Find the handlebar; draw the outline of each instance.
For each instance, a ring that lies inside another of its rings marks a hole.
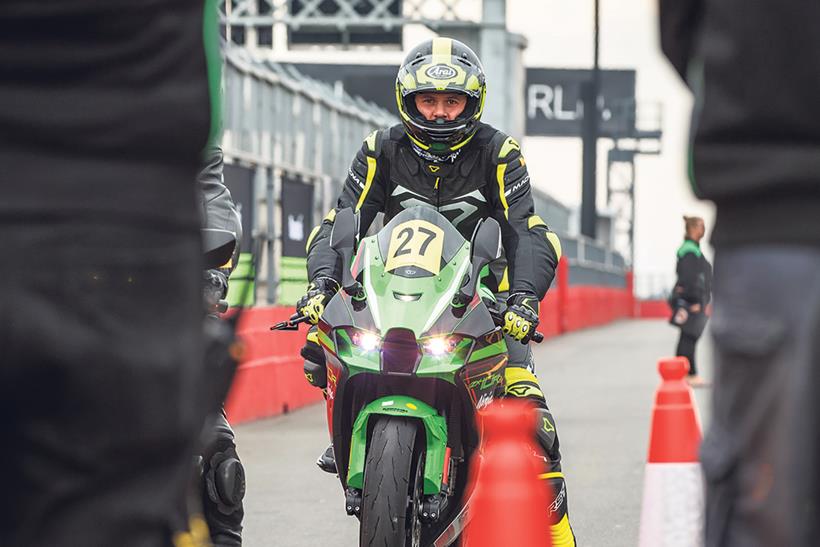
[[[308,321],[308,317],[297,313],[296,313],[287,320],[276,324],[270,328],[271,331],[282,330],[298,330],[298,325]],[[504,324],[503,311],[496,307],[487,305],[487,307],[494,322],[497,326],[501,326]],[[537,331],[533,331],[530,337],[530,341],[537,343],[543,342],[544,338],[543,334]]]

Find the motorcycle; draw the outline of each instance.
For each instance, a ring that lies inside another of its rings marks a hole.
[[[325,355],[327,416],[339,478],[345,493],[345,510],[360,520],[360,546],[404,547],[456,545],[469,520],[468,461],[481,449],[474,414],[504,393],[507,347],[499,323],[503,321],[492,293],[478,283],[484,268],[502,255],[500,226],[492,217],[478,224],[469,243],[444,216],[430,208],[416,207],[399,212],[381,231],[358,242],[359,217],[348,208],[337,213],[329,242],[344,264],[342,288],[329,302],[318,324],[318,341]],[[297,315],[271,329],[294,331],[305,318]],[[540,333],[532,332],[535,342],[543,339]]]

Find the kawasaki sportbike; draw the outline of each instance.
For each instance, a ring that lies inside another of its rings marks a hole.
[[[471,242],[467,242],[447,219],[431,208],[415,207],[399,213],[377,234],[357,242],[358,218],[349,208],[337,213],[330,242],[348,268],[343,268],[343,288],[328,304],[318,325],[318,341],[325,353],[327,414],[339,477],[346,494],[346,511],[360,519],[360,546],[444,546],[456,543],[468,520],[467,464],[479,441],[473,414],[504,393],[504,371],[507,361],[507,347],[493,311],[494,297],[477,282],[483,268],[501,255],[501,231],[495,219],[486,219],[476,228]],[[296,317],[273,328],[292,328],[305,318]]]

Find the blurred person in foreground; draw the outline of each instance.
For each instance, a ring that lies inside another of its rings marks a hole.
[[[676,355],[686,357],[690,365],[687,380],[693,387],[704,387],[708,383],[698,375],[696,363],[696,344],[704,329],[707,321],[706,309],[711,297],[712,267],[701,251],[700,242],[705,234],[705,224],[702,218],[684,216],[685,228],[684,241],[677,251],[677,280],[670,296],[670,304],[674,311],[669,322],[680,329],[679,339],[676,350]]]
[[[214,547],[241,547],[244,511],[243,500],[245,493],[245,472],[236,450],[235,435],[224,409],[224,394],[229,389],[228,382],[234,374],[208,366],[208,380],[215,382],[218,395],[208,406],[209,413],[202,436],[202,445],[199,451],[201,474],[197,474],[197,487],[199,491],[204,520],[208,527]],[[223,152],[218,146],[212,145],[206,151],[203,164],[197,178],[201,190],[203,203],[203,224],[205,228],[225,230],[235,234],[237,242],[232,259],[220,268],[208,270],[204,274],[206,302],[212,312],[206,320],[225,321],[216,314],[218,303],[226,298],[228,293],[228,277],[235,267],[243,232],[240,215],[229,190],[223,180]],[[206,356],[206,364],[212,365],[209,360]],[[223,366],[227,363],[216,363]]]
[[[801,0],[660,0],[661,43],[665,53],[696,95],[692,131],[693,188],[698,196],[716,202],[717,220],[711,240],[716,249],[712,330],[716,347],[712,423],[702,447],[702,463],[707,482],[706,547],[765,546],[814,547],[820,544],[820,310],[820,98],[820,2]]]
[[[208,74],[215,74],[203,48],[203,0],[66,0],[59,2],[7,1],[0,12],[0,192],[0,237],[4,285],[0,300],[2,362],[0,366],[0,412],[4,420],[4,449],[0,458],[6,502],[0,516],[0,544],[5,547],[78,546],[100,547],[171,546],[173,509],[185,489],[203,415],[196,396],[202,385],[202,287],[199,197],[195,179],[208,136],[212,105]]]

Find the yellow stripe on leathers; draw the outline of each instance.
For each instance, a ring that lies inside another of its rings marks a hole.
[[[371,187],[375,175],[377,164],[376,159],[371,157],[367,156],[367,171],[365,185],[363,190],[360,196],[356,207],[356,211],[359,211],[365,201]]]
[[[194,515],[189,520],[189,531],[184,532],[180,532],[174,535],[173,540],[174,547],[209,547],[211,546],[209,529],[204,519],[201,515]]]
[[[433,39],[432,48],[432,64],[448,63],[450,62],[452,51],[452,39],[438,37]]]
[[[508,219],[508,205],[505,194],[505,187],[504,178],[507,165],[506,163],[502,163],[497,166],[497,183],[499,187],[499,197],[504,209],[504,214]]]
[[[552,547],[575,547],[575,540],[569,523],[568,516],[564,515],[562,519],[556,524],[550,526],[552,538]]]

